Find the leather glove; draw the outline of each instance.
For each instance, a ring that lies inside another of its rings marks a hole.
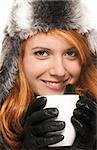
[[[71,121],[75,128],[76,134],[76,138],[72,146],[56,147],[52,147],[48,150],[96,150],[97,148],[95,143],[97,140],[97,134],[96,119],[97,115],[96,117],[97,107],[97,103],[95,99],[95,98],[88,94],[83,94],[79,96],[79,100],[77,101],[76,108],[74,111],[72,118],[71,116]],[[75,91],[75,87],[73,85],[69,84],[66,87],[65,94],[76,94]]]
[[[68,146],[52,148],[49,150],[97,150],[96,144],[95,143],[97,140],[97,128],[96,121],[97,115],[96,117],[97,107],[97,102],[95,98],[89,94],[83,94],[79,96],[79,100],[77,101],[76,108],[74,111],[72,118],[71,116],[71,121],[74,126],[76,133],[76,138],[72,146]],[[69,85],[66,86],[65,94],[76,94],[75,91],[75,90],[74,86],[69,84]]]
[[[42,109],[45,107],[46,103],[46,99],[45,97],[41,97],[41,98],[36,99],[28,109],[25,121],[24,122],[24,139],[23,146],[22,150],[43,150],[45,147],[45,150],[48,145],[54,144],[60,141],[64,138],[63,135],[51,135],[48,133],[53,132],[54,132],[62,130],[65,126],[65,123],[62,121],[55,121],[54,118],[58,116],[58,112],[57,108],[50,108]]]
[[[97,104],[96,100],[90,95],[88,94],[84,94],[82,95],[81,95],[79,100],[78,101],[76,105],[76,109],[74,110],[73,117],[72,116],[71,121],[75,128],[76,132],[76,138],[74,143],[72,147],[72,150],[93,150],[93,146],[95,142],[97,139],[97,128],[96,121],[97,115],[96,117],[97,108]],[[96,150],[96,148],[94,149]]]

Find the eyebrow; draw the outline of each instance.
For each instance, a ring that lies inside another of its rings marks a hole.
[[[47,50],[51,50],[51,49],[44,47],[32,47],[32,50],[37,49],[42,49]]]
[[[51,51],[51,49],[44,47],[32,47],[32,50],[39,49],[43,49],[49,51]],[[74,47],[71,47],[63,50],[65,50],[66,51],[72,48],[76,50],[77,51],[76,47],[72,46]]]

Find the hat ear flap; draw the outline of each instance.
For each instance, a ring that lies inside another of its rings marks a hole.
[[[9,93],[9,91],[12,87],[14,82],[15,82],[16,76],[18,69],[18,62],[19,50],[21,41],[19,37],[18,36],[10,37],[9,35],[5,35],[2,46],[1,56],[0,69],[0,106],[7,97]]]
[[[86,33],[84,35],[87,39],[89,45],[92,58],[93,61],[96,67],[97,67],[97,31],[93,29],[91,30],[90,30]]]

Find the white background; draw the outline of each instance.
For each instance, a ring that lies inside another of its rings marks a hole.
[[[2,44],[3,35],[3,31],[6,23],[7,23],[10,10],[11,10],[12,2],[13,1],[15,0],[0,0],[0,52],[2,47],[1,44],[2,46],[1,42]],[[90,21],[89,21],[92,27],[97,28],[97,14],[96,16],[97,12],[97,0],[81,0],[84,4],[85,2],[85,4],[88,9],[88,12],[86,9],[86,12],[89,20],[90,18]],[[20,1],[22,0],[18,0]]]

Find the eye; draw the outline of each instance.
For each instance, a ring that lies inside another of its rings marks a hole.
[[[49,55],[47,51],[45,50],[38,50],[34,52],[34,55],[41,57],[41,56],[44,57],[48,56]]]
[[[75,48],[72,48],[68,49],[65,55],[66,55],[70,57],[77,57],[78,55],[78,53],[76,49]]]

